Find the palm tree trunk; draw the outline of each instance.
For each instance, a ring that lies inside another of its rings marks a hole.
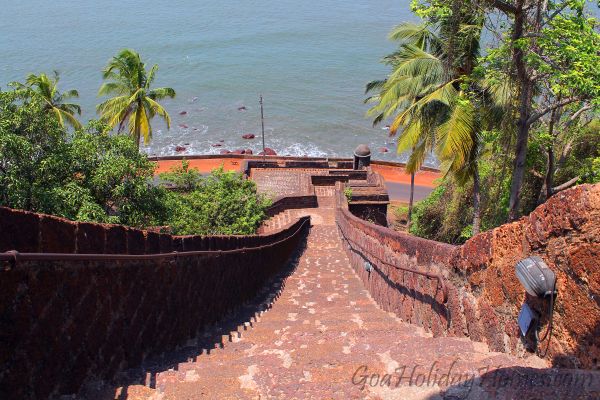
[[[135,120],[135,125],[134,129],[136,142],[138,148],[140,147],[141,131],[141,125],[140,127],[141,121],[141,117],[140,110],[142,110],[143,104],[142,106],[141,101],[138,101],[137,110],[136,109]]]
[[[480,179],[479,172],[476,166],[473,177],[473,225],[472,230],[473,236],[477,235],[480,231],[481,216],[480,215]]]
[[[410,195],[409,199],[408,218],[408,224],[407,229],[410,230],[412,219],[412,215],[414,196],[414,194],[415,172],[411,173],[411,180]]]

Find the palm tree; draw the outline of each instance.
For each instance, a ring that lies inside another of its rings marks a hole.
[[[150,89],[159,66],[154,65],[148,72],[139,54],[133,50],[125,49],[111,59],[103,71],[103,79],[108,80],[99,89],[98,96],[115,95],[97,106],[97,110],[103,120],[113,127],[118,126],[118,132],[122,132],[127,122],[129,132],[139,146],[141,137],[145,138],[144,143],[148,144],[152,134],[150,120],[157,115],[165,121],[169,130],[171,122],[169,114],[157,101],[168,97],[173,99],[176,94],[173,88],[160,88]]]
[[[454,176],[459,184],[465,184],[468,180],[473,179],[474,200],[473,233],[478,233],[480,224],[480,208],[479,177],[477,161],[481,153],[480,128],[477,108],[486,103],[479,101],[480,94],[485,93],[471,77],[479,52],[479,37],[481,30],[481,20],[477,16],[464,11],[441,21],[437,26],[427,25],[402,24],[393,31],[390,37],[401,42],[398,51],[385,58],[384,62],[392,66],[394,72],[384,81],[374,81],[367,86],[367,92],[378,88],[380,93],[366,100],[377,103],[368,113],[375,116],[374,124],[393,116],[393,122],[390,127],[390,135],[394,135],[402,128],[398,143],[398,152],[412,151],[406,168],[411,174],[411,181],[414,181],[414,173],[419,170],[429,152],[435,151],[446,173]],[[409,219],[410,213],[413,204],[409,204]],[[411,183],[411,200],[413,188]]]
[[[65,102],[67,100],[78,97],[78,92],[75,90],[70,90],[64,93],[58,92],[59,73],[54,70],[54,77],[49,77],[43,73],[39,75],[31,74],[26,78],[26,85],[44,100],[45,104],[45,109],[56,116],[61,126],[69,125],[75,129],[81,129],[81,124],[74,115],[76,112],[79,116],[81,113],[81,109],[79,105]]]
[[[409,23],[403,23],[395,28],[390,35],[390,39],[400,42],[398,50],[383,59],[383,63],[391,66],[393,72],[384,80],[370,82],[367,86],[366,93],[377,91],[379,92],[365,101],[371,103],[377,103],[369,110],[368,115],[374,116],[374,125],[393,116],[394,122],[390,128],[390,136],[395,136],[400,126],[398,117],[416,105],[418,101],[440,85],[445,79],[444,63],[440,56],[442,45],[439,39],[428,26]],[[406,119],[398,143],[397,153],[411,151],[405,170],[411,174],[411,183],[408,216],[408,228],[411,224],[414,194],[414,183],[415,175],[421,167],[427,154],[434,150],[435,140],[435,129],[439,114],[439,104],[428,103],[421,114]]]

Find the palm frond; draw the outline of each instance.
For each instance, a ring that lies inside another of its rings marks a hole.
[[[148,97],[154,100],[160,100],[169,97],[169,98],[173,98],[177,95],[176,94],[175,90],[171,88],[156,88],[158,89],[153,89],[148,92]]]
[[[163,118],[163,119],[167,125],[167,128],[170,129],[171,124],[171,120],[170,116],[166,110],[158,103],[152,99],[148,97],[144,100],[147,105],[152,117],[155,115],[158,115]]]
[[[460,95],[454,103],[447,121],[438,126],[436,134],[437,136],[437,152],[440,159],[445,161],[452,160],[452,171],[456,171],[466,164],[476,144],[475,135],[477,135],[477,125],[473,103]]]

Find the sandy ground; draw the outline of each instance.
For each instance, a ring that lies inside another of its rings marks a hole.
[[[198,170],[202,173],[208,173],[217,168],[223,166],[225,170],[241,172],[244,163],[244,159],[219,158],[214,159],[206,159],[188,160],[190,167]],[[156,162],[157,165],[156,174],[167,172],[173,167],[176,166],[181,165],[181,160],[163,160]]]

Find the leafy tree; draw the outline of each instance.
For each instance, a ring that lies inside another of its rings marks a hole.
[[[540,2],[531,0],[490,0],[485,3],[491,8],[493,13],[499,11],[508,17],[509,27],[507,32],[495,32],[501,43],[489,52],[487,59],[487,65],[490,70],[499,70],[514,82],[516,90],[515,112],[516,118],[516,135],[515,152],[511,182],[509,209],[509,220],[518,218],[521,193],[527,162],[527,150],[531,132],[544,116],[565,106],[587,102],[597,107],[600,90],[600,55],[597,50],[600,43],[600,37],[596,29],[596,19],[585,15],[585,0],[565,0]],[[545,104],[539,101],[541,95],[548,100]]]
[[[188,193],[170,192],[167,197],[168,216],[166,221],[175,234],[201,234],[205,235],[226,234],[254,234],[262,222],[266,217],[265,210],[271,203],[270,199],[256,192],[256,185],[253,181],[245,179],[241,174],[233,172],[225,172],[221,167],[200,180]],[[160,176],[164,181],[174,183],[181,182],[183,175],[187,174],[186,168],[183,164],[181,168],[177,167],[169,173],[165,173]]]
[[[162,173],[159,177],[172,185],[171,190],[187,193],[197,189],[201,183],[202,179],[202,175],[198,170],[189,167],[189,161],[183,158],[181,165],[174,166],[169,172]]]
[[[148,71],[139,54],[132,50],[126,49],[110,60],[103,72],[103,79],[107,80],[99,90],[99,96],[115,96],[98,105],[97,110],[103,120],[112,127],[118,126],[118,133],[122,132],[127,124],[129,132],[139,146],[141,137],[145,138],[144,143],[148,144],[152,134],[151,119],[157,115],[163,119],[169,129],[171,121],[168,113],[157,101],[167,98],[174,98],[176,94],[173,88],[151,88],[159,66],[155,65]]]
[[[111,136],[107,134],[108,127],[94,120],[84,129],[69,135],[56,118],[49,118],[45,100],[31,89],[23,86],[16,90],[0,93],[0,204],[14,208],[53,214],[76,220],[122,223],[135,226],[146,226],[156,224],[164,218],[162,201],[165,191],[150,184],[155,166],[144,155],[140,154],[136,145],[128,136],[120,135]]]
[[[50,213],[54,189],[69,179],[71,170],[65,167],[69,162],[69,147],[65,140],[66,132],[56,118],[49,118],[45,100],[28,88],[20,87],[20,89],[4,92],[0,90],[0,203],[10,207]]]
[[[101,206],[107,221],[140,227],[160,224],[164,217],[165,209],[162,203],[165,195],[164,190],[153,185],[152,181],[154,173],[155,164],[149,161],[146,156],[140,153],[134,141],[126,135],[117,135],[111,136],[105,133],[107,127],[94,122],[86,131],[77,132],[70,143],[74,175],[73,179],[79,186],[86,188],[92,201]]]
[[[81,114],[81,109],[79,105],[66,102],[70,99],[79,97],[77,90],[70,90],[62,94],[58,90],[59,75],[57,71],[54,71],[54,77],[52,78],[43,73],[39,75],[30,74],[26,80],[26,85],[33,89],[35,93],[43,99],[45,104],[43,108],[55,115],[61,126],[69,125],[75,129],[79,129],[82,127],[80,122],[76,118],[74,114]],[[21,84],[15,84],[22,89],[25,85]]]

